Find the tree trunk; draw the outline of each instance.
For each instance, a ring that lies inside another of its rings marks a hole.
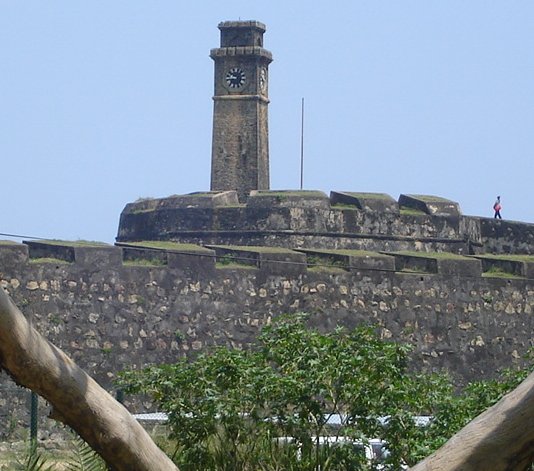
[[[532,373],[514,390],[505,396],[496,404],[477,417],[456,434],[437,451],[410,469],[416,471],[523,471],[529,469],[534,460],[534,373]]]
[[[62,351],[49,342],[34,329],[0,286],[0,367],[6,370],[18,384],[28,388],[45,398],[53,406],[51,417],[64,423],[76,431],[105,461],[113,471],[169,471],[178,469],[166,455],[157,447],[143,428],[131,415],[124,406],[116,401]]]

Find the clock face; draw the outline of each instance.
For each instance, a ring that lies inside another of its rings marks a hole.
[[[246,76],[243,70],[239,68],[235,67],[230,69],[226,75],[226,82],[229,87],[233,89],[239,88],[243,86],[246,80]]]

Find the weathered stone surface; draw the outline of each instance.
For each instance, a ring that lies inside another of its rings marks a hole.
[[[460,216],[461,212],[458,203],[447,199],[430,195],[409,195],[401,194],[399,198],[399,204],[401,207],[405,207],[421,211],[427,214],[434,215]]]
[[[10,241],[0,241],[0,271],[2,266],[6,266],[25,263],[28,261],[29,256],[29,252],[27,244],[22,244]]]
[[[330,191],[330,201],[332,205],[351,205],[366,211],[376,211],[382,214],[387,213],[399,214],[399,204],[391,196],[383,193],[362,193],[343,191]]]
[[[252,191],[247,202],[248,208],[271,208],[275,207],[309,209],[309,208],[318,209],[329,209],[330,205],[329,199],[326,194],[320,191],[306,190],[280,190],[278,191]]]

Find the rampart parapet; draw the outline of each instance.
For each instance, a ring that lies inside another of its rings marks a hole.
[[[444,198],[426,195],[401,195],[397,201],[387,194],[332,191],[329,197],[320,191],[253,191],[245,204],[238,204],[235,192],[227,191],[218,204],[209,204],[205,201],[218,199],[219,192],[185,195],[188,204],[175,204],[179,200],[175,197],[144,201],[127,205],[121,215],[117,240],[121,242],[148,240],[166,240],[204,245],[241,245],[364,250],[374,251],[391,250],[406,250],[448,252],[466,255],[478,253],[503,253],[534,254],[534,225],[525,223],[462,215],[458,203]],[[203,204],[194,204],[195,198],[202,198]]]

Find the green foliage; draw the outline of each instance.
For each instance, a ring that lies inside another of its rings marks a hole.
[[[307,262],[309,267],[324,268],[335,268],[348,269],[348,263],[340,259],[334,257],[330,257],[325,255],[317,255],[307,254]]]
[[[400,207],[400,214],[402,215],[415,216],[419,216],[426,215],[426,213],[420,210],[408,207],[404,206]]]
[[[519,276],[504,270],[501,266],[493,265],[486,271],[481,275],[484,277],[492,277],[507,278],[511,278],[515,279],[518,278],[522,278]]]
[[[107,467],[101,457],[87,445],[82,439],[77,439],[75,449],[70,458],[64,467],[65,471],[106,471]]]
[[[30,259],[30,263],[38,264],[39,263],[46,263],[60,265],[66,265],[70,263],[68,261],[60,259],[49,257],[41,257],[43,258],[38,258]]]
[[[39,452],[35,443],[31,441],[26,454],[22,458],[22,460],[18,460],[14,463],[11,464],[13,471],[53,471],[53,467],[49,464],[47,459]]]
[[[122,374],[121,385],[131,393],[149,393],[169,416],[169,422],[176,445],[173,458],[182,470],[353,470],[400,470],[406,465],[412,465],[433,451],[471,419],[516,385],[526,373],[508,372],[503,381],[472,383],[462,395],[455,394],[453,383],[446,375],[414,373],[408,369],[410,346],[382,341],[371,327],[362,327],[349,331],[340,327],[325,334],[307,326],[307,317],[300,314],[289,317],[282,317],[263,330],[254,349],[242,350],[219,347],[208,354],[200,354],[193,363],[182,360],[175,364],[149,367],[142,371],[132,371]],[[366,459],[363,446],[371,438],[380,438],[387,443],[388,452],[380,464]],[[427,427],[418,426],[412,417],[429,414],[435,418]],[[319,436],[344,439],[329,446],[318,446]],[[333,425],[329,419],[341,417],[341,424]]]

